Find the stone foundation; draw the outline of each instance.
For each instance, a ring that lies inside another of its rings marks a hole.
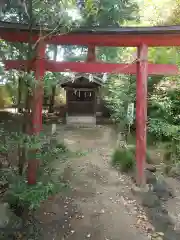
[[[94,125],[92,126],[96,125],[96,117],[94,116],[67,116],[66,119],[66,124],[69,125],[87,126],[90,125],[90,126]]]

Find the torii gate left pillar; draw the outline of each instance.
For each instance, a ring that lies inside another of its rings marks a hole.
[[[33,93],[32,106],[32,125],[31,134],[34,135],[39,135],[42,129],[42,121],[43,91],[43,79],[45,72],[45,52],[46,46],[43,40],[39,40],[39,41],[36,48],[35,67],[35,75],[36,83],[34,87]],[[32,149],[30,156],[30,159],[28,159],[28,169],[27,176],[28,184],[33,185],[31,184],[36,184],[37,172],[37,171],[39,164],[38,153],[39,149]]]

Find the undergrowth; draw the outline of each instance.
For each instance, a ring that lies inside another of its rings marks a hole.
[[[40,166],[38,170],[37,183],[34,185],[27,185],[27,163],[22,175],[21,177],[18,173],[18,170],[16,166],[9,168],[5,168],[1,169],[0,180],[2,180],[8,184],[8,188],[4,196],[4,200],[9,203],[11,207],[15,209],[19,207],[26,209],[31,210],[35,209],[39,207],[41,202],[45,200],[50,196],[55,194],[60,191],[67,189],[67,184],[61,182],[59,174],[54,167],[53,164],[56,159],[59,161],[65,161],[69,156],[69,151],[66,146],[62,143],[57,142],[54,138],[50,143],[46,143],[41,146],[39,155],[40,161]]]
[[[135,147],[128,148],[124,147],[123,148],[117,149],[114,152],[112,156],[112,165],[118,169],[124,172],[132,171],[134,168],[136,164],[135,157]],[[151,163],[151,159],[148,151],[146,157],[146,162],[149,163]]]
[[[132,151],[129,151],[129,149],[123,148],[122,149],[118,149],[113,153],[112,160],[112,165],[117,168],[124,172],[128,172],[128,171],[133,169],[135,165],[135,162],[134,157]]]

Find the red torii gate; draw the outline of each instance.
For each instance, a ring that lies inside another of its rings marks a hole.
[[[39,37],[40,29],[35,27],[31,33],[31,42],[36,44],[36,57],[33,61],[15,60],[16,61],[6,60],[5,65],[6,69],[13,69],[26,70],[28,65],[35,73],[36,81],[41,81],[46,71],[59,72],[69,72],[108,73],[136,74],[137,78],[136,87],[136,151],[137,173],[137,184],[144,184],[145,182],[144,170],[146,157],[146,132],[147,110],[147,79],[148,75],[174,75],[178,74],[178,69],[176,65],[156,64],[152,64],[148,63],[148,46],[152,47],[159,46],[180,46],[180,26],[166,26],[162,27],[129,27],[104,29],[100,28],[86,29],[80,29],[67,34],[57,35],[50,35],[48,30],[43,32],[47,36]],[[58,62],[46,60],[45,55],[46,44],[67,45],[84,45],[89,47],[87,62]],[[137,47],[137,58],[135,64],[113,64],[96,62],[95,55],[95,46],[133,47]],[[28,26],[17,24],[18,25],[10,24],[0,24],[0,38],[12,42],[29,42],[30,34],[28,30]],[[39,88],[34,91],[33,102],[32,120],[33,130],[33,134],[38,134],[42,128],[42,111],[43,89]],[[37,160],[31,161],[30,159],[28,169],[28,183],[33,185],[36,181]]]

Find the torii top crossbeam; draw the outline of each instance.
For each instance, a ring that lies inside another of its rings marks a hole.
[[[49,44],[66,45],[70,44],[75,45],[82,45],[105,46],[122,46],[127,47],[140,46],[141,44],[145,44],[152,47],[155,46],[180,46],[180,26],[158,26],[154,27],[135,27],[103,28],[98,27],[92,28],[85,28],[73,29],[70,33],[64,34],[59,34],[52,36],[49,35],[52,31],[45,28],[43,29],[43,33],[48,35],[46,39],[46,43]],[[5,40],[13,42],[28,42],[30,33],[29,34],[28,25],[7,23],[0,22],[0,37]],[[38,40],[40,31],[42,31],[41,27],[32,27],[32,34],[33,32],[32,42],[36,42]],[[14,34],[11,33],[14,32]]]

